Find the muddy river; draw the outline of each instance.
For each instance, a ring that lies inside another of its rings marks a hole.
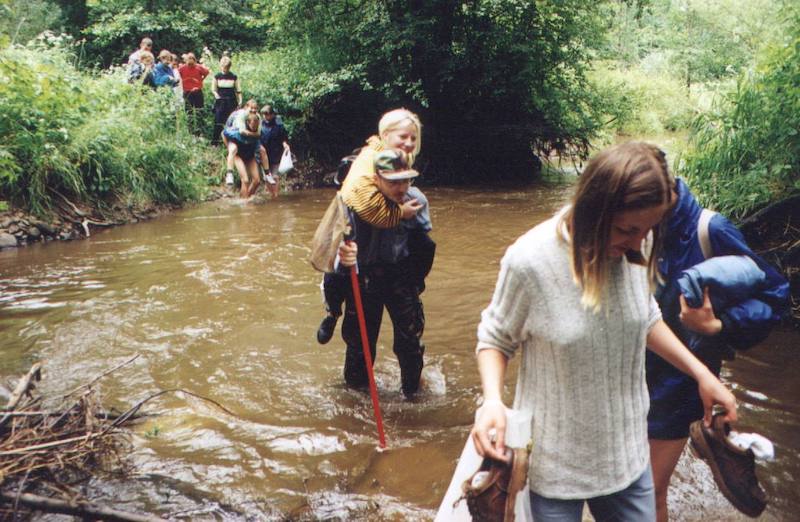
[[[69,390],[140,353],[140,357],[99,382],[104,403],[122,410],[160,390],[181,389],[218,401],[233,415],[191,395],[171,392],[147,404],[146,411],[157,414],[136,427],[131,457],[136,469],[130,480],[106,479],[91,486],[97,501],[128,509],[193,520],[431,520],[446,489],[470,427],[480,390],[473,354],[478,316],[490,299],[503,251],[517,236],[552,214],[569,196],[568,185],[543,185],[517,190],[427,189],[439,251],[423,297],[427,319],[424,339],[427,347],[422,393],[413,401],[404,400],[387,317],[379,340],[376,372],[389,449],[379,454],[369,395],[345,389],[342,378],[343,344],[338,333],[328,345],[318,345],[314,334],[323,314],[318,274],[307,262],[309,240],[333,192],[321,189],[285,195],[278,200],[244,205],[230,199],[208,203],[144,223],[98,232],[87,240],[40,245],[0,252],[0,377],[23,374],[33,361],[44,361],[44,389],[55,391]],[[800,506],[800,394],[798,333],[784,329],[725,367],[724,374],[741,403],[739,431],[757,431],[776,443],[777,460],[759,466],[761,482],[772,498],[765,520],[799,520]],[[731,520],[739,517],[716,490],[705,465],[686,456],[679,467],[670,504],[676,520]]]

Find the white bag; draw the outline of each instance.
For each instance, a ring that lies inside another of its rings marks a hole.
[[[286,174],[293,169],[293,163],[290,149],[286,148],[283,153],[279,165],[278,169],[278,173],[282,175]]]

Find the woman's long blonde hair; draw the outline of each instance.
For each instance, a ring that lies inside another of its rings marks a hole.
[[[418,155],[421,148],[422,138],[422,126],[419,117],[414,113],[404,108],[398,108],[390,111],[384,114],[379,121],[378,129],[380,138],[383,142],[386,133],[411,124],[416,127],[417,135],[414,152],[408,157],[410,167]]]
[[[571,238],[571,267],[574,280],[582,289],[581,304],[596,311],[600,309],[609,275],[609,248],[611,225],[616,213],[633,210],[639,210],[667,204],[671,201],[675,182],[669,172],[664,153],[656,146],[642,142],[629,142],[603,150],[592,158],[582,174],[570,207],[562,218]],[[647,266],[650,282],[654,285],[657,277],[657,260],[662,238],[661,224],[653,230],[652,249],[647,259],[641,251],[625,253],[629,262]]]

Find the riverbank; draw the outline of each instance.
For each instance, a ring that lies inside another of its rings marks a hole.
[[[91,208],[73,203],[60,195],[58,207],[48,219],[17,209],[0,212],[0,250],[24,246],[35,243],[62,240],[84,239],[91,236],[93,230],[151,220],[178,209],[198,204],[194,201],[176,205],[156,204],[132,208],[115,205],[108,209]],[[800,206],[795,204],[800,196],[796,196],[773,204],[752,215],[740,223],[741,229],[753,249],[781,270],[791,285],[792,307],[792,324],[800,329]],[[325,172],[312,162],[299,162],[296,169],[282,178],[282,191],[287,192],[332,185],[333,172]],[[226,198],[238,198],[238,190],[224,185],[211,185],[206,188],[201,203]],[[266,189],[262,186],[255,197],[259,198]]]
[[[126,207],[119,204],[103,209],[73,202],[63,196],[59,196],[58,205],[48,216],[42,217],[21,209],[12,208],[0,213],[0,250],[21,247],[40,242],[67,241],[90,237],[93,230],[148,221],[175,210],[205,202],[226,198],[238,198],[238,188],[221,185],[209,185],[201,201],[189,201],[182,204],[152,204],[133,207]],[[333,173],[326,173],[301,165],[282,179],[282,191],[291,192],[325,185]],[[266,190],[263,182],[256,197]]]

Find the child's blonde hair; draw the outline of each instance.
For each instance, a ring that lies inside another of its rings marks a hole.
[[[404,108],[392,110],[384,114],[381,118],[378,125],[379,135],[382,141],[387,133],[396,129],[412,124],[416,127],[417,137],[415,144],[415,148],[410,159],[413,163],[421,148],[422,138],[422,126],[419,117],[414,113]]]
[[[675,181],[669,173],[664,153],[653,145],[642,142],[629,142],[603,150],[592,158],[580,178],[571,206],[560,221],[566,225],[571,241],[571,267],[574,280],[582,289],[582,304],[596,311],[600,309],[609,274],[609,253],[612,222],[617,213],[660,206],[671,202]],[[641,251],[625,253],[629,262],[647,266],[651,284],[655,284],[657,276],[657,259],[662,237],[661,224],[653,229],[653,245],[649,257],[645,258]]]

